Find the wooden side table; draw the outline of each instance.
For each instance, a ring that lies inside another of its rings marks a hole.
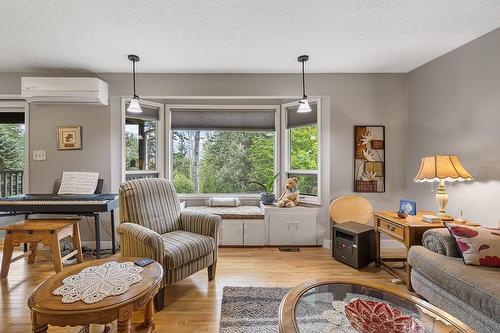
[[[83,262],[79,229],[78,224],[79,219],[33,219],[22,221],[1,227],[0,230],[6,230],[0,277],[3,278],[7,277],[11,263],[28,256],[28,263],[34,263],[39,242],[47,245],[50,249],[55,271],[60,272],[63,268],[62,261],[75,255],[78,262]],[[61,258],[61,252],[59,240],[71,235],[74,251],[73,251]],[[12,259],[13,248],[22,243],[29,243],[31,247],[29,251],[13,258]]]
[[[53,295],[53,291],[62,285],[62,280],[71,275],[77,274],[83,269],[90,266],[97,266],[109,261],[124,262],[132,262],[140,258],[121,257],[117,258],[96,260],[77,265],[71,266],[49,278],[36,288],[28,300],[28,305],[32,313],[32,333],[47,333],[48,325],[59,326],[81,326],[91,324],[105,324],[118,320],[118,333],[127,333],[132,331],[147,332],[152,332],[154,328],[154,310],[153,299],[160,287],[163,273],[161,265],[155,262],[145,267],[141,274],[143,280],[132,285],[128,291],[120,295],[106,297],[97,303],[87,304],[82,301],[67,304],[61,302],[62,297]],[[143,322],[132,327],[130,321],[134,310],[145,308],[145,317]]]
[[[381,234],[385,235],[403,244],[407,254],[412,245],[422,245],[422,236],[425,231],[435,228],[444,228],[443,222],[431,223],[427,223],[422,220],[422,215],[433,214],[432,212],[421,212],[414,216],[409,216],[405,219],[399,218],[395,212],[385,211],[374,213],[375,221],[374,225],[375,229],[376,249],[376,263],[377,267],[383,266],[392,274],[403,281],[407,286],[409,291],[413,291],[410,278],[411,268],[407,261],[406,257],[402,258],[387,257],[382,259],[380,253],[381,244],[380,239]],[[387,264],[389,262],[405,262],[405,272],[402,274]]]

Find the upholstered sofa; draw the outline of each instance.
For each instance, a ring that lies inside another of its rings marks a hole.
[[[454,240],[446,228],[429,230],[424,233],[422,241],[423,246],[412,246],[408,254],[408,261],[412,267],[411,280],[415,292],[437,307],[451,314],[479,332],[483,333],[500,333],[500,268],[465,265],[456,247]]]

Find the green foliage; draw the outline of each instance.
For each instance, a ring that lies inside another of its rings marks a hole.
[[[183,174],[176,174],[173,179],[173,183],[174,187],[178,193],[192,193],[194,189],[194,184],[192,180],[187,176]]]
[[[193,193],[198,188],[198,193],[239,193],[260,192],[263,187],[265,191],[272,192],[275,179],[278,175],[274,175],[274,142],[275,134],[271,132],[215,131],[201,131],[201,141],[198,148],[194,143],[195,131],[173,131],[173,174],[174,186],[179,193]],[[302,170],[317,170],[318,166],[317,139],[318,132],[317,125],[291,129],[291,168]],[[317,177],[304,176],[300,177],[299,190],[303,189],[302,193],[317,194]],[[199,149],[200,161],[198,171],[193,158],[196,154],[196,149]],[[193,176],[196,170],[199,177]]]
[[[126,170],[132,170],[137,169],[131,165],[133,164],[137,167],[139,163],[138,137],[137,136],[130,132],[126,132],[125,136],[126,154]]]
[[[23,170],[24,158],[24,125],[14,124],[0,124],[0,170]]]
[[[317,125],[295,128],[290,129],[290,160],[291,168],[295,170],[318,170],[318,129]]]

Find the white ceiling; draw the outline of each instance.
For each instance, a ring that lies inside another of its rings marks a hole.
[[[129,72],[131,67],[126,54],[135,53],[141,57],[138,72],[225,72],[296,72],[300,69],[295,57],[304,53],[312,56],[306,66],[308,72],[407,72],[500,26],[500,0],[325,0],[143,0],[78,0],[22,1],[0,0],[0,72],[35,71]]]

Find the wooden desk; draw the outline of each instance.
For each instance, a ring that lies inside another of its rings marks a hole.
[[[408,252],[412,245],[422,245],[422,236],[425,231],[435,228],[444,228],[443,222],[429,223],[422,221],[421,215],[434,214],[431,212],[421,212],[414,216],[409,216],[405,219],[399,218],[395,212],[385,211],[374,213],[375,221],[374,225],[375,229],[376,247],[376,266],[379,267],[381,265],[398,278],[402,280],[407,285],[408,290],[412,291],[410,276],[411,268],[406,258],[381,258],[380,253],[380,248],[381,244],[380,239],[381,234],[385,235],[403,244]],[[404,274],[397,270],[387,264],[389,262],[403,262],[405,266]]]

